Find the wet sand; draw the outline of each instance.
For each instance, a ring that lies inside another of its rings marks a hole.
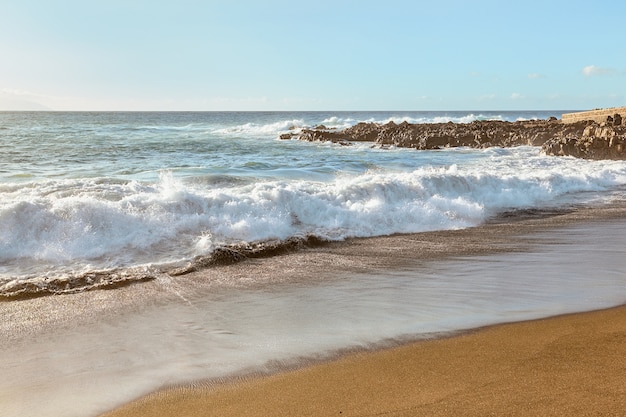
[[[307,366],[297,370],[277,369],[279,374],[246,379],[235,383],[198,382],[186,387],[160,391],[121,408],[109,416],[176,415],[340,415],[487,415],[620,415],[626,396],[626,310],[622,308],[604,311],[488,328],[453,338],[416,343],[372,353],[354,353],[335,361]],[[45,297],[0,303],[0,316],[7,318],[0,323],[0,347],[40,340],[43,335],[107,320],[174,298],[183,298],[224,285],[236,287],[264,286],[282,282],[332,279],[339,271],[380,272],[446,258],[526,251],[533,247],[539,234],[557,231],[569,225],[586,224],[592,231],[594,222],[624,222],[626,205],[552,213],[517,213],[482,226],[470,229],[352,240],[266,259],[257,259],[225,267],[213,268],[180,277],[170,277],[107,291],[94,291],[55,297]]]
[[[36,338],[42,333],[53,333],[59,328],[89,324],[113,315],[122,315],[168,299],[189,297],[200,291],[206,291],[217,286],[247,287],[297,281],[323,280],[343,272],[380,272],[452,257],[480,255],[527,250],[535,233],[581,223],[626,218],[626,204],[598,209],[587,209],[550,213],[516,213],[488,224],[468,229],[435,231],[422,233],[347,240],[284,255],[262,259],[252,259],[233,265],[210,268],[181,276],[164,276],[159,279],[108,290],[96,290],[58,296],[46,296],[14,301],[0,298],[0,316],[11,318],[0,322],[0,346],[20,340]]]
[[[219,383],[207,381],[158,391],[104,415],[108,417],[171,416],[318,416],[323,415],[384,416],[539,415],[561,416],[584,415],[620,416],[626,408],[626,306],[612,309],[488,327],[447,338],[416,342],[380,351],[353,353],[335,360],[273,375],[250,377]],[[580,210],[548,216],[531,216],[521,221],[518,216],[511,222],[504,220],[471,230],[360,240],[333,249],[332,255],[353,266],[360,262],[363,268],[384,268],[389,261],[398,266],[419,248],[423,260],[446,256],[479,254],[522,250],[533,241],[533,233],[581,222],[612,221],[623,218],[624,210],[621,206],[597,210]]]
[[[467,415],[548,416],[621,416],[626,408],[626,306],[612,309],[526,322],[489,327],[450,338],[420,342],[378,352],[353,354],[338,360],[276,375],[256,378],[220,385],[178,387],[155,393],[111,412],[105,417],[174,416],[316,416],[329,415],[356,416],[462,416]]]

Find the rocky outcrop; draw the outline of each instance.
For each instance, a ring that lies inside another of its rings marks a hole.
[[[542,147],[543,152],[548,155],[565,156],[573,156],[588,159],[609,159],[622,160],[626,159],[626,126],[621,125],[621,119],[619,125],[606,123],[600,124],[592,123],[585,126],[580,134],[569,132],[563,132],[545,143]]]
[[[305,129],[296,137],[301,140],[312,141],[328,141],[337,143],[364,142],[369,142],[382,147],[392,146],[424,150],[463,146],[478,148],[497,146],[541,145],[562,129],[562,125],[555,118],[547,121],[522,121],[518,122],[488,121],[477,121],[466,124],[448,123],[426,124],[412,124],[405,122],[398,124],[391,122],[381,125],[373,123],[361,123],[341,131],[317,129]]]
[[[556,119],[511,122],[499,121],[477,121],[465,124],[452,123],[418,124],[388,122],[387,124],[361,123],[343,130],[334,130],[319,126],[314,129],[304,129],[298,134],[291,133],[280,137],[286,139],[294,138],[307,141],[328,141],[345,145],[349,145],[355,142],[371,142],[372,146],[409,148],[425,150],[460,147],[484,148],[493,146],[502,147],[519,146],[523,145],[540,146],[546,154],[561,156],[568,155],[591,159],[626,159],[626,125],[621,116],[617,114],[601,124],[591,121],[587,121],[565,124]]]
[[[559,156],[573,156],[590,159],[626,159],[626,121],[618,113],[599,124],[591,120],[565,124],[553,117],[548,120],[534,120],[513,122],[493,121],[477,121],[470,123],[446,123],[412,124],[405,122],[398,124],[391,122],[386,124],[368,123],[361,123],[343,130],[335,130],[320,126],[314,129],[304,129],[298,134],[292,133],[281,135],[281,139],[295,138],[308,141],[324,141],[350,145],[355,142],[371,142],[372,146],[408,148],[424,150],[464,146],[474,148],[485,148],[493,146],[504,147],[527,145],[541,146],[545,154]]]

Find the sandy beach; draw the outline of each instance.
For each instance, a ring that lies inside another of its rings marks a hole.
[[[249,376],[224,382],[207,381],[161,390],[114,410],[102,417],[173,416],[310,416],[333,415],[372,416],[458,416],[462,415],[561,416],[588,415],[621,416],[626,408],[626,306],[610,309],[486,327],[452,336],[417,342],[372,352],[356,352],[328,362],[314,364],[272,375]],[[468,231],[424,234],[424,258],[453,253],[477,254],[520,247],[520,236],[532,240],[533,232],[591,220],[601,221],[619,218],[622,208],[616,207],[611,209],[578,211],[508,223],[493,224]],[[388,259],[389,245],[371,245],[367,240],[354,242],[345,248],[334,248],[335,252],[364,253],[369,248],[384,259]],[[438,239],[448,240],[453,233],[455,245],[436,245]],[[406,236],[391,241],[397,245],[404,239],[416,239]],[[415,248],[415,241],[409,247]]]
[[[550,213],[514,213],[477,228],[354,240],[218,268],[211,268],[181,277],[152,281],[108,291],[97,291],[0,303],[0,311],[7,319],[0,325],[9,380],[23,381],[5,395],[14,415],[33,415],[32,406],[47,408],[41,402],[27,403],[32,385],[56,401],[50,406],[64,416],[69,408],[93,415],[112,409],[105,417],[128,416],[390,415],[394,416],[435,415],[619,415],[626,406],[626,307],[494,326],[447,335],[422,335],[318,357],[306,355],[303,361],[267,366],[219,377],[206,377],[188,370],[181,372],[176,364],[196,357],[201,351],[184,351],[190,339],[177,339],[185,324],[181,317],[152,335],[143,332],[149,322],[156,324],[182,313],[194,293],[210,294],[226,276],[237,291],[251,287],[263,291],[310,280],[331,285],[337,273],[384,274],[423,263],[428,271],[434,261],[463,258],[467,267],[483,256],[496,256],[510,268],[512,260],[553,247],[570,248],[577,261],[594,265],[596,252],[580,253],[572,243],[584,236],[595,237],[599,255],[608,256],[599,269],[621,276],[621,267],[610,260],[621,256],[620,243],[626,209],[618,205]],[[531,264],[519,274],[537,274],[551,262],[562,267],[558,252],[542,264]],[[80,386],[88,389],[78,397],[84,404],[71,407],[66,399]],[[171,342],[166,354],[161,361],[150,343]],[[125,370],[124,361],[146,372],[144,377],[133,379],[133,372]],[[217,297],[209,304],[187,306],[200,311],[219,301]],[[136,345],[148,349],[149,355],[133,354]],[[591,273],[576,279],[589,282],[597,278]],[[620,295],[606,307],[625,303]],[[563,311],[584,311],[566,304]],[[65,384],[53,384],[63,374]],[[528,292],[538,294],[534,286]],[[536,318],[546,313],[533,313]]]
[[[32,0],[2,2],[0,97],[0,417],[493,416],[626,416],[626,62],[617,41],[625,38],[626,1],[574,6],[567,1],[473,2],[268,2],[252,1],[136,2],[82,2]]]
[[[439,340],[425,341],[377,352],[353,354],[338,360],[272,376],[255,378],[219,385],[177,387],[155,393],[107,414],[102,417],[177,416],[316,416],[326,415],[363,416],[459,416],[463,415],[558,416],[622,416],[626,407],[626,306],[607,310],[490,327]]]

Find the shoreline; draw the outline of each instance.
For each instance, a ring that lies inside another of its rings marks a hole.
[[[626,407],[626,304],[616,307],[588,312],[567,314],[542,319],[493,325],[462,332],[453,336],[412,342],[395,347],[347,354],[335,359],[269,375],[237,378],[220,383],[199,383],[160,390],[101,415],[100,417],[188,416],[329,415],[443,416],[458,415],[546,415],[560,416],[583,415],[619,415]]]
[[[11,319],[0,322],[0,335],[4,336],[0,346],[11,358],[14,343],[25,346],[34,340],[39,344],[48,337],[74,333],[104,324],[142,312],[148,307],[158,309],[169,304],[185,302],[195,296],[210,293],[227,285],[234,290],[266,290],[274,288],[276,284],[295,284],[313,282],[324,286],[336,281],[336,274],[364,273],[378,275],[415,266],[429,268],[433,265],[465,259],[469,262],[476,257],[501,254],[505,257],[536,250],[536,246],[574,239],[570,226],[582,227],[583,231],[594,231],[594,225],[603,225],[604,230],[622,230],[625,226],[626,206],[617,204],[596,208],[582,208],[551,213],[530,211],[525,213],[515,212],[474,228],[351,240],[274,257],[247,261],[242,263],[198,271],[185,276],[163,281],[152,281],[108,291],[93,291],[54,297],[47,297],[0,303],[0,313]],[[321,356],[302,356],[308,359],[269,363],[260,370],[244,370],[225,375],[262,376],[259,380],[285,374],[304,372],[308,369],[355,356],[369,356],[373,347],[376,352],[403,348],[389,347],[419,339],[419,334],[369,345],[365,348],[337,350]],[[161,386],[176,385],[165,379],[154,379],[152,390],[139,387],[130,389],[122,396],[105,400],[106,391],[101,391],[96,413],[142,396]],[[228,386],[237,376],[215,377],[219,387]],[[42,382],[53,381],[52,373],[45,379],[45,374],[29,363],[36,375]],[[175,376],[171,381],[206,381],[183,374]],[[476,330],[457,330],[458,336],[436,339],[446,340],[473,334]],[[81,350],[97,339],[74,343],[76,349]],[[101,382],[112,383],[113,378],[100,375]],[[92,374],[88,379],[95,381],[97,376]],[[595,236],[607,237],[595,231]],[[614,305],[626,301],[620,298]]]
[[[626,204],[618,203],[597,208],[586,207],[552,211],[541,210],[500,216],[480,225],[462,229],[428,231],[418,233],[348,239],[265,258],[247,260],[229,265],[208,267],[183,275],[139,282],[115,288],[103,288],[63,294],[13,298],[0,298],[0,314],[14,319],[0,323],[0,346],[52,331],[69,323],[88,325],[100,319],[102,314],[116,310],[120,314],[139,310],[150,302],[157,303],[172,298],[171,287],[176,287],[177,296],[187,297],[198,291],[206,291],[223,284],[220,276],[225,275],[233,278],[232,286],[241,287],[259,286],[310,279],[323,280],[326,275],[338,272],[354,272],[383,271],[412,264],[446,260],[460,256],[484,255],[527,250],[536,232],[586,222],[626,218]],[[302,274],[298,279],[293,277],[293,269],[281,270],[286,265],[296,265]],[[250,275],[258,278],[255,284],[245,278]],[[55,311],[55,316],[44,313],[49,308]],[[77,310],[82,313],[76,318]]]
[[[481,327],[376,345],[368,349],[346,350],[324,359],[280,366],[272,372],[259,372],[213,380],[202,380],[158,390],[105,413],[99,417],[124,417],[192,415],[248,416],[267,415],[339,415],[368,415],[413,416],[484,415],[491,412],[501,415],[572,415],[588,412],[603,415],[615,415],[626,406],[626,388],[613,382],[626,374],[626,303],[613,307]],[[518,212],[512,221],[500,217],[478,228],[379,238],[356,239],[333,248],[333,252],[348,254],[371,248],[373,252],[363,257],[389,256],[389,245],[384,241],[423,240],[420,246],[430,248],[420,255],[425,262],[443,257],[466,256],[522,251],[532,245],[537,234],[576,224],[620,220],[625,210],[620,204],[610,207],[577,209],[549,214],[527,213],[529,217],[521,219]],[[403,385],[393,381],[407,372],[393,365],[411,361],[434,365],[429,374],[438,374],[439,379],[414,381]],[[455,390],[466,382],[448,364],[452,354],[460,373],[481,382],[480,389],[465,387],[462,396]],[[567,339],[561,347],[576,354],[571,361],[565,356],[555,357],[550,345],[561,338]],[[524,357],[523,349],[516,352],[519,357],[505,358],[500,352],[513,352],[515,344],[547,354]],[[517,374],[523,367],[520,361],[536,361],[541,367],[526,368],[525,375]],[[487,366],[492,358],[498,358],[499,369],[483,372],[480,366]],[[411,397],[407,394],[414,386],[425,387],[426,394],[418,393]],[[393,389],[381,394],[380,378],[385,379]],[[442,246],[436,243],[453,237],[456,247]],[[493,381],[504,371],[514,382]],[[532,376],[540,374],[543,384],[535,384]],[[426,398],[423,403],[411,404],[411,398]],[[477,357],[468,356],[468,345],[473,347]],[[378,403],[362,408],[373,398],[379,398]],[[607,340],[599,340],[603,332],[611,333]],[[440,392],[441,377],[448,388]],[[615,355],[605,352],[604,347],[618,351]],[[592,371],[600,374],[592,380],[588,378]],[[403,258],[396,259],[396,266],[403,264]],[[582,357],[590,358],[589,362],[581,363]],[[561,385],[550,386],[557,379]],[[345,394],[338,398],[334,391]],[[380,265],[380,259],[371,262]]]

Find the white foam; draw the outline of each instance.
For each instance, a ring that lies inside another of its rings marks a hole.
[[[323,121],[320,123],[328,128],[337,129],[344,129],[354,125],[357,121],[352,118],[344,118],[336,116],[332,116],[323,120]]]
[[[417,117],[411,116],[393,116],[382,119],[374,118],[370,118],[362,120],[351,117],[333,116],[327,117],[317,123],[331,129],[346,129],[360,122],[374,123],[383,125],[392,122],[398,124],[405,122],[414,124],[455,122],[456,123],[468,123],[478,120],[505,120],[501,115],[488,115],[469,113],[469,114],[444,116],[438,115]],[[250,136],[273,137],[286,132],[292,132],[296,133],[300,131],[304,128],[311,128],[316,126],[302,119],[287,119],[265,124],[255,123],[247,123],[239,125],[224,127],[220,127],[213,130],[213,133],[229,136]]]
[[[266,124],[251,123],[247,123],[240,125],[215,129],[214,133],[232,136],[244,135],[245,136],[268,136],[273,137],[286,131],[298,131],[307,126],[307,125],[302,119],[289,119]]]
[[[56,181],[5,190],[11,195],[0,202],[0,260],[12,270],[11,275],[97,268],[109,268],[187,259],[225,243],[274,239],[312,234],[331,239],[338,239],[467,227],[479,224],[489,217],[505,210],[565,204],[572,198],[626,184],[626,164],[619,162],[597,162],[540,156],[536,147],[505,150],[493,149],[485,151],[450,150],[450,161],[463,156],[463,152],[482,155],[480,159],[458,165],[426,166],[407,172],[396,172],[379,169],[359,175],[342,174],[329,181],[291,180],[268,180],[227,187],[208,187],[201,182],[184,182],[166,171],[156,183],[120,182],[101,180],[76,180]]]
[[[542,235],[535,235],[535,243],[525,251],[418,265],[398,271],[387,269],[382,273],[356,274],[334,271],[315,279],[259,288],[223,288],[203,294],[186,290],[187,298],[147,306],[124,315],[113,313],[88,326],[60,326],[50,335],[38,335],[35,343],[14,344],[2,351],[4,367],[0,385],[0,401],[4,417],[54,417],[95,416],[164,386],[257,371],[276,370],[276,364],[298,364],[298,358],[323,358],[341,349],[364,347],[387,340],[426,335],[430,332],[443,332],[607,307],[622,303],[626,294],[626,254],[623,245],[624,223],[620,221],[574,227],[546,233],[547,243],[541,244]]]
[[[323,125],[328,128],[341,130],[355,125],[360,122],[383,124],[391,122],[398,124],[404,122],[421,124],[428,123],[445,123],[449,122],[462,123],[468,123],[478,120],[506,120],[501,114],[492,114],[486,115],[481,113],[475,114],[471,112],[465,113],[456,112],[450,115],[433,114],[416,116],[406,115],[391,116],[383,118],[374,117],[360,118],[342,114],[325,117],[321,119],[287,118],[266,123],[258,122],[251,122],[235,125],[229,125],[193,123],[181,126],[169,125],[148,125],[130,128],[130,130],[139,134],[143,132],[156,133],[164,133],[171,132],[175,134],[188,132],[193,133],[205,133],[227,137],[250,137],[275,138],[281,134],[288,132],[297,133],[306,128],[313,128],[318,125]]]
[[[405,122],[413,124],[442,123],[454,122],[455,123],[470,123],[474,121],[494,120],[499,121],[505,119],[500,115],[488,115],[468,113],[464,115],[441,115],[428,117],[428,116],[419,117],[405,116],[395,116],[383,119],[376,119],[372,118],[367,120],[367,122],[375,123],[383,125],[392,122],[398,124]]]

